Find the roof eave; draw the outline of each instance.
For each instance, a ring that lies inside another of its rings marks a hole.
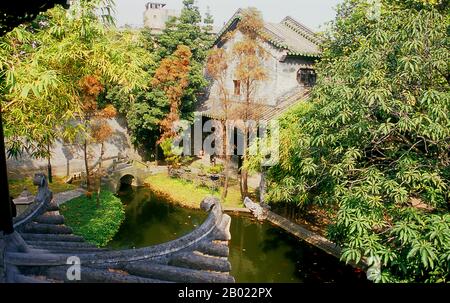
[[[241,15],[242,9],[238,9],[235,13],[230,19],[219,32],[216,36],[212,45],[215,45],[222,41],[221,37],[232,27],[235,22],[241,19]]]
[[[320,54],[312,53],[301,52],[289,51],[287,54],[288,56],[293,57],[305,57],[321,59],[321,55]]]

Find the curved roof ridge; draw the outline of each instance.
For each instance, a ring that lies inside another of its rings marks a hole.
[[[225,23],[223,27],[218,33],[213,43],[213,45],[217,44],[226,31],[230,28],[235,21],[240,19],[241,18],[241,14],[243,10],[242,8],[239,8],[228,21],[228,22]]]
[[[287,50],[290,55],[299,56],[316,57],[320,57],[320,51],[315,49],[319,46],[320,40],[313,31],[288,15],[279,23],[264,22],[264,28],[261,34],[262,38],[271,43],[275,46],[282,49]],[[213,45],[220,43],[223,35],[239,22],[243,9],[239,8],[233,15],[216,36]],[[296,41],[295,35],[304,39],[304,42]],[[299,47],[294,44],[304,45]],[[310,44],[309,46],[304,46]]]
[[[313,43],[318,44],[320,43],[320,39],[318,38],[316,33],[311,29],[297,20],[290,16],[286,16],[280,23],[284,25],[297,33],[302,35]]]

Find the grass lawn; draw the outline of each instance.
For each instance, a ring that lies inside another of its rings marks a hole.
[[[33,185],[33,178],[26,178],[18,180],[9,180],[9,189],[11,197],[17,198],[22,192],[25,187],[33,194],[36,195],[38,186]],[[57,193],[75,189],[77,188],[77,186],[70,184],[65,183],[65,177],[53,177],[53,183],[49,184],[50,189],[53,193]]]
[[[96,206],[96,193],[92,194],[91,199],[84,195],[64,203],[60,208],[61,213],[65,218],[65,223],[73,229],[74,234],[82,236],[87,241],[100,247],[104,246],[114,237],[125,217],[124,207],[121,201],[118,197],[114,196],[112,192],[102,190],[100,196],[100,207]]]
[[[162,193],[170,197],[173,201],[186,207],[195,208],[199,208],[201,201],[208,196],[215,196],[220,197],[220,192],[215,192],[203,187],[198,187],[193,183],[179,179],[169,177],[167,173],[162,173],[151,176],[144,181],[153,190]],[[244,207],[240,195],[239,187],[234,185],[228,189],[227,201],[222,205],[225,207],[229,207],[240,208]]]

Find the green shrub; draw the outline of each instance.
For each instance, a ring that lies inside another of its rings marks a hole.
[[[318,81],[311,94],[311,109],[295,112],[281,121],[279,163],[269,169],[267,176],[268,191],[266,197],[271,202],[290,202],[295,205],[309,205],[322,208],[334,216],[328,237],[342,247],[342,260],[358,262],[364,257],[374,265],[370,279],[379,282],[450,282],[450,156],[450,86],[448,75],[450,52],[448,34],[448,6],[406,1],[384,0],[382,13],[376,21],[367,19],[367,0],[345,0],[338,8],[337,18],[332,24],[322,43],[323,55],[317,66]]]
[[[120,199],[108,191],[102,191],[100,195],[100,205],[97,209],[96,202],[96,193],[90,198],[82,196],[69,201],[61,206],[61,213],[64,215],[66,224],[74,230],[74,234],[84,237],[86,241],[95,244],[100,247],[104,246],[114,237],[125,217],[124,207]]]
[[[222,164],[219,164],[212,166],[208,168],[207,172],[210,174],[219,174],[223,172],[224,170],[224,165]]]

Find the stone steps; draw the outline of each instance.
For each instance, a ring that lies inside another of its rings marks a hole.
[[[196,253],[180,253],[175,255],[169,262],[169,265],[174,266],[185,268],[201,270],[207,270],[221,272],[231,272],[231,265],[227,259],[223,259],[218,257],[212,257],[203,255]]]
[[[81,281],[69,281],[67,278],[67,266],[59,266],[57,267],[51,267],[46,270],[46,277],[53,279],[60,280],[67,282],[96,283],[169,283],[166,281],[164,281],[132,275],[126,272],[121,272],[116,270],[110,269],[100,269],[88,267],[82,267],[81,276]]]
[[[234,283],[234,278],[227,274],[194,270],[186,268],[181,268],[172,266],[153,263],[141,263],[123,265],[123,269],[131,274],[153,279],[173,281],[179,283]]]
[[[71,228],[67,226],[63,225],[47,224],[39,223],[31,222],[33,223],[29,223],[25,226],[23,228],[22,232],[25,233],[30,233],[49,234],[72,234],[73,232]]]
[[[44,247],[38,246],[30,246],[33,248],[39,249],[43,249],[49,252],[49,253],[60,254],[75,254],[73,255],[80,254],[91,253],[108,251],[107,249],[101,248],[82,248],[68,247],[48,246]]]
[[[32,246],[43,248],[49,247],[70,248],[98,248],[93,244],[92,244],[85,242],[71,242],[65,241],[67,242],[61,241],[63,242],[55,241],[27,241],[27,245],[28,244]]]
[[[28,233],[24,233],[23,232],[22,237],[25,241],[32,241],[63,242],[84,242],[84,239],[80,236],[75,235],[71,234],[55,234],[47,233],[49,234]]]
[[[46,253],[32,254],[28,253],[16,252],[5,252],[5,263],[17,266],[52,266],[63,265],[67,263],[67,255]]]
[[[67,264],[69,256],[79,256],[82,262],[81,269],[81,281],[73,281],[87,283],[167,283],[171,282],[186,283],[227,283],[234,282],[234,278],[229,274],[231,266],[227,259],[229,254],[228,241],[230,237],[229,230],[230,218],[222,213],[220,205],[217,200],[209,200],[205,199],[202,203],[202,209],[210,211],[210,215],[203,225],[187,238],[153,247],[136,250],[112,251],[88,243],[81,237],[73,234],[72,229],[64,224],[64,218],[59,212],[59,208],[55,201],[46,203],[45,213],[31,217],[17,228],[16,237],[7,239],[14,249],[6,250],[1,249],[2,242],[0,237],[0,264],[4,264],[8,270],[6,275],[7,281],[23,283],[41,283],[74,282],[68,280],[67,272],[73,265]],[[59,203],[65,203],[69,197],[83,194],[81,192],[70,192],[59,196]],[[48,189],[40,188],[40,195],[49,198]],[[160,264],[155,262],[166,263],[170,264]],[[211,207],[216,204],[216,208]]]
[[[226,245],[213,243],[209,243],[203,242],[196,249],[196,251],[198,251],[204,254],[214,256],[224,257],[228,257],[229,255],[229,247]]]
[[[34,219],[33,222],[45,224],[51,224],[60,225],[64,224],[64,217],[61,215],[55,215],[50,213],[46,213]]]
[[[47,283],[51,283],[55,281],[50,281],[47,279],[43,277],[41,277],[29,275],[16,274],[14,277],[15,277],[15,283],[31,283],[36,284]]]

